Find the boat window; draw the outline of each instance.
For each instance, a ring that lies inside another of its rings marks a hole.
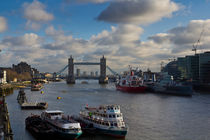
[[[118,114],[117,117],[120,117]]]
[[[113,110],[113,107],[111,107],[111,110]]]
[[[114,126],[117,126],[117,123],[114,123]]]
[[[107,126],[110,126],[108,125],[110,124],[106,123]]]
[[[111,126],[113,126],[113,123],[111,123]]]
[[[115,115],[113,115],[113,118],[115,118]]]
[[[109,106],[108,109],[109,110],[110,110]]]
[[[109,115],[109,118],[112,118],[112,115]]]

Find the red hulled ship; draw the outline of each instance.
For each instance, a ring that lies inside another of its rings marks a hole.
[[[147,86],[143,85],[143,80],[139,77],[136,75],[134,75],[134,73],[131,69],[130,67],[130,73],[125,76],[120,78],[118,82],[116,84],[116,89],[124,92],[140,93],[141,93],[145,91],[146,87]]]

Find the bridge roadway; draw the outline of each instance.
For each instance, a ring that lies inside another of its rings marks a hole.
[[[100,63],[96,62],[75,62],[74,65],[100,65]]]
[[[75,76],[75,79],[91,79],[98,80],[99,78],[99,76]]]

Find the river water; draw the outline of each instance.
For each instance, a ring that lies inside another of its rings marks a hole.
[[[96,106],[106,104],[119,104],[121,107],[121,111],[124,116],[125,123],[129,126],[129,130],[125,140],[210,140],[210,94],[197,94],[190,97],[171,96],[149,93],[137,94],[123,93],[119,91],[116,91],[114,84],[100,85],[99,86],[98,81],[91,80],[86,84],[81,84],[81,81],[77,81],[77,84],[73,85],[67,85],[64,81],[47,84],[45,84],[43,90],[45,94],[40,94],[40,91],[35,91],[25,90],[28,101],[47,101],[49,106],[47,110],[62,110],[69,115],[78,114],[80,109],[87,104],[90,106]],[[14,91],[14,93],[6,97],[9,113],[15,140],[35,140],[25,128],[25,118],[31,114],[41,114],[42,110],[21,110],[19,105],[16,99],[19,91]],[[78,139],[81,140],[106,140],[110,139],[113,140],[115,139],[107,136],[84,136]],[[63,99],[57,100],[58,95]]]

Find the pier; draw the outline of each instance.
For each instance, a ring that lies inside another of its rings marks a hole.
[[[8,95],[12,93],[13,93],[14,86],[10,84],[6,84],[4,85],[0,85],[0,97],[4,95]]]
[[[9,115],[7,107],[7,103],[5,101],[5,96],[4,94],[2,98],[0,98],[0,140],[3,136],[4,140],[13,140],[13,136],[11,127],[10,122]]]

